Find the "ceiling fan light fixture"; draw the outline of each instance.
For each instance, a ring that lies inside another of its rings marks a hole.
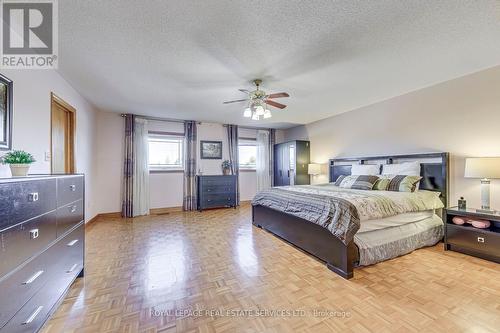
[[[260,105],[258,105],[255,109],[255,113],[259,116],[263,116],[265,112],[265,109]]]
[[[259,115],[256,115],[258,114],[254,112],[252,116],[252,120],[259,120],[260,119]]]
[[[263,118],[266,119],[271,118],[272,116],[271,111],[267,109],[264,111],[264,113]]]
[[[252,112],[250,108],[246,108],[244,111],[243,116],[247,118],[253,117],[252,116]]]

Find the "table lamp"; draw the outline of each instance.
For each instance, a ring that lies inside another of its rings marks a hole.
[[[477,178],[481,179],[481,211],[490,213],[494,211],[490,207],[490,179],[500,178],[500,157],[486,157],[482,158],[466,158],[465,169],[465,178]]]

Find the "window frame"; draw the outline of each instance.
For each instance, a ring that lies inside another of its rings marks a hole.
[[[240,146],[252,146],[256,148],[257,150],[257,142],[256,138],[245,138],[242,137],[238,138],[238,167],[239,171],[248,172],[255,172],[257,168],[257,163],[256,161],[255,167],[249,166],[248,165],[242,166],[240,162],[239,156],[240,152],[239,150]],[[256,150],[256,155],[258,154]],[[256,159],[257,159],[257,156],[256,157],[255,155]]]
[[[150,138],[155,137],[162,137],[166,139],[176,139],[180,141],[181,148],[180,146],[181,163],[180,167],[174,166],[158,166],[152,167],[148,160],[148,167],[150,173],[184,173],[185,169],[184,163],[185,147],[185,137],[184,133],[169,132],[149,131],[148,134],[148,150],[149,148]]]

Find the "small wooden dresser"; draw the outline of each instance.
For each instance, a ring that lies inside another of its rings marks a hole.
[[[70,286],[78,276],[83,276],[84,260],[84,175],[61,175],[59,176],[32,176],[20,178],[0,178],[0,332],[17,333],[38,331],[62,299]]]
[[[197,176],[197,183],[198,189],[197,194],[198,210],[201,211],[204,209],[220,207],[236,207],[236,196],[237,176],[233,175],[208,175],[206,176]]]

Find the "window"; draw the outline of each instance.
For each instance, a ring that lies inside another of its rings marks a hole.
[[[255,170],[256,168],[257,152],[257,148],[256,141],[252,140],[240,140],[238,145],[239,161],[239,169],[250,169]]]
[[[183,170],[184,168],[183,164],[184,158],[184,138],[177,136],[158,134],[150,134],[148,139],[149,143],[149,166],[150,170]]]

